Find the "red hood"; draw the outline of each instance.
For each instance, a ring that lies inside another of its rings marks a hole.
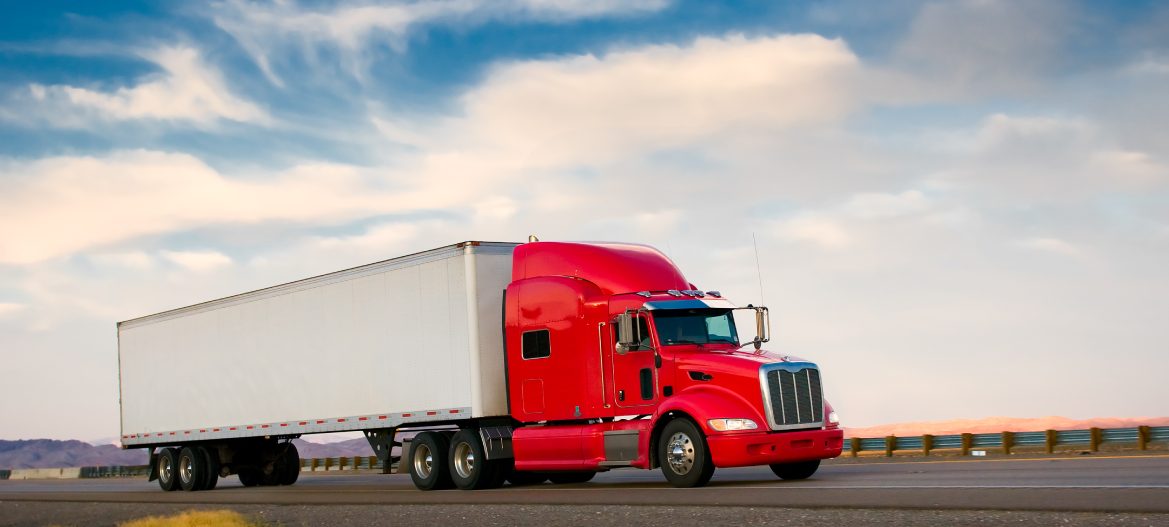
[[[720,372],[750,379],[757,379],[760,365],[781,362],[805,362],[803,359],[765,350],[756,351],[751,346],[739,351],[728,347],[720,348],[689,346],[677,346],[668,348],[673,355],[676,362],[676,367],[683,371],[694,370],[710,373]]]

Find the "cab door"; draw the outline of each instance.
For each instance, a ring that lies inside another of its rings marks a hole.
[[[618,350],[617,342],[616,319],[612,319],[608,325],[610,329],[607,345],[611,358],[613,385],[612,398],[618,408],[637,408],[654,406],[657,401],[657,371],[655,367],[655,344],[651,333],[647,314],[641,313],[634,318],[634,327],[640,338],[637,346],[627,351]]]

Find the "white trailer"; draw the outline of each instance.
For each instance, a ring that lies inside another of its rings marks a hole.
[[[232,445],[250,438],[274,440],[322,432],[392,430],[402,425],[508,415],[503,344],[503,293],[511,278],[513,243],[465,242],[118,323],[121,426],[123,447],[152,447],[203,442],[212,453],[219,451],[220,476],[235,473],[245,464],[232,461]],[[153,477],[167,478],[164,456],[174,456],[170,469],[185,469],[178,450],[166,449],[156,456],[152,450]],[[257,447],[267,461],[252,463],[268,474],[272,460],[282,454]],[[380,440],[388,453],[390,438]]]

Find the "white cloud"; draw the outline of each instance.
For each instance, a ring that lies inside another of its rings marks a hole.
[[[368,251],[383,252],[397,246],[406,241],[413,239],[418,235],[419,227],[415,225],[402,223],[387,223],[372,226],[359,235],[331,237],[315,237],[310,240],[308,245],[312,250],[321,252],[334,251],[340,249],[356,249],[363,252]]]
[[[111,92],[81,87],[62,85],[47,86],[35,84],[29,86],[29,93],[34,103],[40,106],[39,117],[52,126],[73,127],[85,126],[95,121],[129,121],[133,120],[182,121],[207,126],[221,120],[263,124],[271,123],[271,119],[265,110],[233,93],[218,70],[205,63],[197,49],[177,46],[142,51],[140,56],[160,67],[164,71],[144,77],[137,85],[119,88]]]
[[[913,20],[905,37],[897,44],[894,58],[899,67],[920,72],[924,81],[957,94],[1011,91],[1031,88],[1039,84],[1043,74],[1052,70],[1059,64],[1062,50],[1069,36],[1077,30],[1078,15],[1073,4],[1051,0],[1037,0],[1022,2],[1007,0],[958,0],[945,2],[931,2],[924,4]]]
[[[441,130],[440,137],[462,137],[465,142],[523,160],[528,167],[578,163],[602,164],[614,158],[692,144],[720,137],[745,135],[834,122],[856,107],[853,82],[858,71],[858,61],[842,40],[832,40],[814,35],[788,35],[752,38],[732,34],[724,38],[700,38],[686,45],[656,45],[612,51],[601,56],[589,55],[509,63],[495,67],[482,85],[463,95],[464,115]]]
[[[1016,245],[1025,248],[1037,251],[1058,254],[1066,256],[1080,256],[1084,254],[1084,250],[1076,245],[1058,238],[1048,237],[1037,237],[1017,241]]]
[[[366,49],[382,42],[400,51],[404,50],[411,32],[421,25],[440,24],[459,26],[477,25],[494,20],[552,22],[658,11],[668,4],[667,0],[514,0],[500,1],[478,0],[444,0],[407,2],[385,5],[357,5],[346,3],[326,9],[307,8],[295,2],[282,1],[259,3],[230,0],[216,5],[212,17],[216,25],[233,36],[248,52],[270,80],[279,85],[283,83],[273,64],[273,53],[291,50],[313,59],[317,47],[327,46],[339,50],[349,72],[361,78],[368,61]]]
[[[838,221],[826,218],[813,216],[803,216],[777,222],[774,226],[774,233],[781,238],[791,241],[810,243],[824,248],[835,249],[846,247],[852,243],[852,237]]]
[[[25,310],[26,306],[22,304],[4,302],[0,302],[0,318],[4,318],[13,316]]]
[[[384,188],[387,178],[355,167],[308,163],[280,173],[253,175],[247,180],[227,178],[191,155],[139,150],[115,152],[102,157],[56,157],[27,162],[0,163],[0,263],[28,264],[143,235],[178,231],[196,226],[271,221],[338,221],[370,214],[442,206],[476,191],[475,184],[443,189],[443,181],[399,182],[392,191]]]
[[[215,250],[189,251],[171,251],[165,250],[160,252],[161,256],[172,263],[193,272],[207,272],[217,270],[231,265],[234,261],[228,256]]]
[[[126,252],[100,253],[89,255],[88,258],[95,263],[103,266],[118,267],[136,270],[147,270],[153,268],[155,263],[154,257],[142,251],[130,251]]]
[[[923,213],[933,208],[933,202],[922,192],[915,190],[909,190],[898,194],[880,193],[863,193],[855,195],[846,202],[842,207],[845,212],[854,217],[862,219],[881,219],[892,218]]]

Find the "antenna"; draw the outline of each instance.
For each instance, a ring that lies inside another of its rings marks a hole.
[[[760,305],[766,305],[764,300],[763,289],[760,266],[759,255],[755,233],[753,230],[752,234],[752,238],[755,256],[756,269],[760,292]]]
[[[528,240],[529,243],[533,242],[537,242],[539,241],[538,237],[534,234],[530,234],[532,235],[529,235]]]

